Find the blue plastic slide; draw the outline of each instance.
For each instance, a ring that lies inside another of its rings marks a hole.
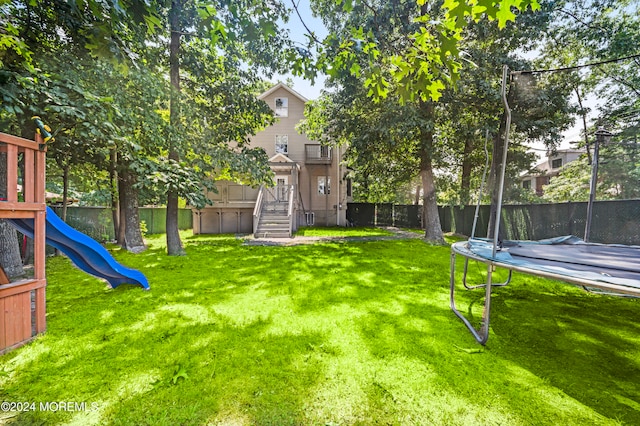
[[[53,210],[47,207],[46,214],[46,243],[61,251],[70,258],[77,267],[90,274],[106,280],[112,288],[124,283],[138,284],[145,289],[149,289],[148,280],[140,271],[128,268],[118,263],[104,247],[93,239],[69,226],[57,216]],[[32,219],[12,219],[8,221],[22,233],[33,239],[34,225]]]

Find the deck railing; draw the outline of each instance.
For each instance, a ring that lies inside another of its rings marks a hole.
[[[325,145],[315,144],[305,144],[305,163],[310,164],[331,164],[332,158],[332,151],[331,147]]]
[[[293,188],[293,185],[283,184],[279,184],[274,187],[270,188],[264,187],[262,193],[263,191],[263,203],[288,203],[291,196],[291,188]]]

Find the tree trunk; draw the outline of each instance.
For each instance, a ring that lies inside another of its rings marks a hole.
[[[0,220],[0,263],[9,277],[15,277],[22,276],[24,273],[18,238],[16,229],[5,220]]]
[[[470,200],[470,185],[473,162],[471,155],[473,152],[474,145],[473,143],[473,139],[470,137],[465,140],[463,153],[462,172],[461,179],[460,200],[460,204],[464,206],[468,205]]]
[[[587,153],[588,161],[588,165],[592,165],[592,159],[590,151],[590,147],[588,133],[587,118],[587,114],[584,108],[580,94],[579,88],[577,85],[574,90],[577,97],[578,103],[580,110],[580,114],[582,118],[583,127],[585,143],[585,148]]]
[[[24,271],[20,251],[19,243],[16,229],[5,220],[0,220],[0,263],[9,277],[15,277],[23,275]],[[0,153],[0,198],[6,199],[7,195],[7,157],[6,153]]]
[[[67,217],[67,213],[68,191],[68,183],[69,169],[69,165],[65,164],[63,168],[63,190],[62,205],[63,203],[62,210],[62,214],[61,219],[66,223]]]
[[[492,157],[489,178],[489,185],[492,189],[491,194],[491,201],[489,221],[487,232],[487,238],[493,238],[495,232],[499,198],[500,198],[499,189],[500,185],[501,169],[504,147],[504,142],[506,127],[506,112],[505,112],[501,121],[499,130],[493,139]]]
[[[114,147],[110,153],[109,172],[110,184],[111,206],[113,227],[116,240],[119,242],[124,241],[117,238],[119,237],[120,211],[118,197],[118,186],[117,163],[117,151]]]
[[[433,136],[432,125],[428,129],[424,127],[421,133],[420,158],[420,174],[423,191],[423,202],[422,219],[425,232],[425,239],[436,244],[444,244],[444,239],[438,212],[435,180],[433,173],[432,157],[431,156],[433,148]],[[420,101],[420,107],[424,119],[433,121],[434,106],[432,102],[426,102]]]
[[[169,13],[169,21],[171,33],[170,38],[170,50],[169,54],[171,91],[170,108],[170,122],[172,127],[173,133],[169,143],[168,157],[170,160],[179,161],[179,154],[176,148],[174,137],[179,134],[178,130],[180,125],[180,64],[179,60],[181,37],[180,17],[182,13],[182,0],[172,0],[171,9]],[[173,188],[169,188],[167,195],[166,235],[168,255],[185,255],[180,237],[178,227],[178,192]]]
[[[126,215],[124,207],[127,203],[127,192],[125,189],[124,172],[118,173],[118,178],[117,182],[118,186],[118,227],[116,231],[116,238],[117,244],[126,249],[125,235],[126,227]],[[120,163],[119,168],[121,169],[126,166],[121,165]]]
[[[425,189],[423,209],[423,224],[425,231],[425,239],[438,244],[443,244],[444,242],[443,234],[439,217],[436,199],[436,189],[432,167],[429,165],[420,171],[421,180]]]
[[[123,247],[127,250],[133,253],[139,253],[147,249],[146,248],[140,229],[140,224],[138,210],[138,194],[134,186],[136,182],[136,175],[128,171],[121,172],[121,196],[124,195],[124,200],[121,199],[121,208],[124,218],[124,243]]]

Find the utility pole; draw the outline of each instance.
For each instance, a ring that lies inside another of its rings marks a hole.
[[[596,192],[599,157],[599,148],[600,144],[608,144],[611,138],[612,133],[606,130],[601,126],[595,133],[596,139],[595,137],[594,151],[592,161],[592,171],[590,185],[590,190],[589,199],[587,207],[587,213],[585,230],[584,241],[588,243],[590,236],[593,205],[595,200]]]

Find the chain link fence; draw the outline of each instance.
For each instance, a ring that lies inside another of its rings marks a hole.
[[[110,208],[100,207],[79,207],[71,206],[67,208],[66,223],[79,231],[84,233],[97,241],[107,241],[114,240],[115,236],[112,218],[112,213]],[[142,207],[138,209],[141,226],[143,223],[146,228],[145,232],[149,234],[162,233],[166,232],[166,209],[157,207]],[[190,209],[180,209],[178,213],[178,225],[179,229],[192,229],[192,213]],[[62,207],[51,207],[60,217],[62,214]]]

